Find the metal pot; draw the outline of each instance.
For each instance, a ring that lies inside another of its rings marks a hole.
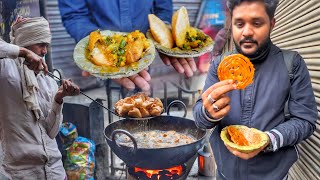
[[[137,167],[149,169],[165,169],[185,163],[196,154],[199,149],[204,145],[206,131],[198,128],[193,120],[187,119],[183,117],[178,117],[170,116],[169,110],[172,105],[172,103],[168,107],[168,115],[163,115],[147,120],[137,120],[123,119],[110,124],[105,129],[105,138],[112,151],[130,167]],[[137,147],[137,142],[131,133],[144,131],[148,131],[151,130],[159,130],[166,131],[173,130],[182,133],[189,134],[198,139],[194,142],[189,144],[167,148],[157,148],[149,149]],[[127,135],[132,140],[134,147],[123,146],[118,144],[115,139],[115,134],[122,133]],[[185,116],[186,114],[186,107],[185,109]],[[177,101],[172,102],[177,103]],[[186,106],[180,101],[184,106]]]

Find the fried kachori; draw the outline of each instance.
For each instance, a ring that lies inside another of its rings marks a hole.
[[[163,21],[153,14],[149,14],[148,17],[149,22],[150,26],[150,30],[153,37],[159,44],[163,46],[168,48],[172,48],[174,45],[172,34],[170,29],[169,28]]]
[[[156,97],[154,98],[149,97],[144,93],[138,93],[136,94],[119,100],[115,105],[115,109],[117,113],[118,114],[122,117],[143,118],[145,117],[158,116],[163,112],[163,105],[160,99]]]

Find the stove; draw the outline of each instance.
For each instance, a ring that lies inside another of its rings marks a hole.
[[[180,165],[163,169],[159,170],[153,170],[144,168],[134,167],[127,167],[127,180],[177,180],[185,180],[187,177],[194,163],[197,156],[196,154],[194,157],[190,159],[187,163]]]
[[[130,180],[138,179],[142,179],[161,180],[180,180],[185,179],[186,174],[187,176],[186,170],[186,166],[184,163],[183,165],[175,166],[173,167],[160,170],[152,170],[135,167],[131,168],[129,167],[127,171],[128,171],[128,176]]]

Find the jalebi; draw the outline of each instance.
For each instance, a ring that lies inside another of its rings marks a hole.
[[[254,67],[250,60],[246,57],[240,54],[235,54],[224,57],[223,59],[219,65],[218,70],[218,77],[220,81],[228,79],[233,79],[237,85],[237,89],[244,89],[250,84],[253,82],[254,74]]]
[[[236,144],[242,146],[248,146],[249,144],[248,140],[247,140],[241,132],[237,128],[233,127],[231,127],[231,126],[227,128],[228,133],[230,136],[231,141]]]

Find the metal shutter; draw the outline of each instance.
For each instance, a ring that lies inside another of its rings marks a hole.
[[[54,67],[62,69],[67,77],[71,76],[69,69],[74,65],[72,56],[74,47],[75,46],[75,42],[66,31],[62,24],[57,0],[48,0],[46,6],[48,19],[50,23],[50,27],[52,32],[52,55]]]
[[[49,21],[53,36],[52,41],[52,59],[53,67],[62,70],[66,78],[71,78],[77,84],[82,88],[82,84],[88,86],[88,83],[95,83],[95,78],[87,78],[81,77],[81,72],[79,68],[75,64],[73,61],[73,50],[75,46],[75,42],[66,31],[62,23],[57,0],[47,0],[46,6],[47,12],[47,17]],[[187,0],[189,1],[181,0],[173,0],[173,4],[174,12],[182,6],[184,6],[188,9],[190,23],[193,26],[196,20],[199,8],[201,4],[201,0]],[[154,76],[161,74],[169,72],[174,72],[174,69],[164,66],[161,60],[157,58],[152,65],[151,75]]]
[[[81,71],[74,62],[73,57],[73,51],[76,44],[74,40],[66,31],[62,23],[60,14],[57,0],[47,0],[46,4],[47,16],[48,21],[49,21],[52,34],[51,53],[51,57],[52,63],[54,68],[62,70],[64,78],[70,78],[77,84],[82,88],[86,87],[91,86],[96,83],[96,78],[92,77],[93,76],[87,77],[81,77]]]
[[[320,179],[320,149],[319,151],[320,143],[320,87],[320,9],[320,0],[280,0],[280,2],[276,14],[276,26],[271,35],[272,41],[281,48],[298,51],[303,57],[308,67],[311,78],[317,104],[318,114],[317,128],[312,136],[298,145],[300,155],[299,159],[291,169],[289,173],[289,179],[297,180],[298,179]]]
[[[198,13],[201,4],[201,0],[187,0],[189,1],[183,0],[172,0],[173,4],[173,8],[174,12],[180,8],[181,6],[185,6],[188,12],[190,24],[192,26],[194,26]]]

